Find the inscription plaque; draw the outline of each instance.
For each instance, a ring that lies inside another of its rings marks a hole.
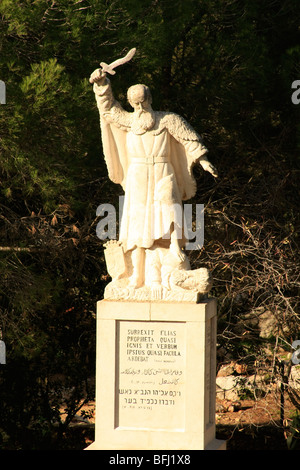
[[[185,414],[185,387],[186,341],[186,324],[182,322],[171,322],[119,321],[117,330],[116,399],[116,420],[115,424],[117,428],[157,430],[172,430],[177,431],[184,430]]]

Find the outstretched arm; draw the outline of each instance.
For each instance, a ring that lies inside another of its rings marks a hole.
[[[208,150],[203,143],[201,138],[198,134],[186,120],[174,113],[166,113],[164,120],[168,129],[172,136],[184,146],[188,156],[190,162],[199,162],[204,170],[210,172],[214,177],[218,177],[218,173],[216,169],[207,158],[207,154]]]
[[[200,158],[199,162],[205,171],[207,171],[213,175],[214,177],[218,177],[218,172],[217,170],[212,163],[207,160],[206,156],[205,156],[201,158]]]
[[[218,177],[218,171],[211,162],[207,159],[207,155],[208,151],[202,143],[201,139],[192,141],[185,140],[181,140],[181,142],[184,146],[188,154],[194,162],[199,162],[203,169],[211,173],[214,177]]]

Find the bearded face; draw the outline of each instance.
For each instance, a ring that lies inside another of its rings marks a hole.
[[[142,134],[149,130],[154,126],[155,122],[155,116],[151,106],[152,100],[151,94],[149,88],[144,85],[135,85],[130,87],[127,94],[129,102],[134,109],[132,126],[131,127],[133,133],[138,134]]]
[[[134,111],[133,117],[133,121],[131,127],[132,132],[136,134],[142,134],[151,129],[152,129],[155,123],[155,118],[154,113],[152,109],[150,111],[142,108],[143,109],[138,109]]]

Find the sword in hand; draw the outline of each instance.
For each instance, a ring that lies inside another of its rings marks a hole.
[[[128,62],[132,59],[136,52],[136,48],[132,48],[123,58],[118,59],[113,62],[109,64],[104,63],[106,62],[101,62],[100,64],[101,68],[100,69],[96,69],[91,75],[89,80],[91,84],[100,80],[106,76],[106,73],[113,75],[116,73],[114,69],[119,66],[124,64]]]

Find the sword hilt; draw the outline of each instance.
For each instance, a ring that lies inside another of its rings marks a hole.
[[[109,65],[104,62],[101,62],[100,65],[103,71],[106,72],[107,72],[112,75],[115,75],[116,73]]]

